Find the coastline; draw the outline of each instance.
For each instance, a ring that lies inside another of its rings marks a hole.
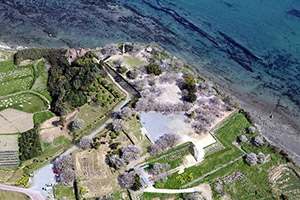
[[[259,102],[254,98],[247,94],[240,93],[232,89],[229,85],[225,85],[220,78],[214,78],[214,75],[206,71],[205,72],[201,71],[201,72],[195,67],[191,65],[199,75],[203,76],[207,80],[211,82],[229,96],[233,97],[236,102],[244,109],[252,114],[255,120],[256,125],[261,133],[270,143],[274,144],[287,151],[299,166],[300,164],[300,150],[299,146],[300,142],[300,137],[296,134],[300,132],[300,123],[297,123],[296,119],[292,119],[292,117],[285,113],[275,110],[274,106],[269,104],[265,102]],[[28,48],[23,46],[13,45],[9,45],[0,41],[0,49],[4,50],[13,51]],[[170,56],[173,54],[169,52]],[[272,110],[272,113],[269,111]]]

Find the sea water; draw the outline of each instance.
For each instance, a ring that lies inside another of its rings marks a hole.
[[[77,47],[88,47],[92,48],[114,42],[130,41],[135,42],[154,42],[162,46],[168,51],[190,63],[206,76],[235,92],[240,101],[258,104],[262,102],[267,105],[270,112],[280,111],[285,113],[294,120],[294,123],[300,123],[300,0],[171,0],[26,0],[0,0],[0,41],[18,45],[56,47],[64,46]]]

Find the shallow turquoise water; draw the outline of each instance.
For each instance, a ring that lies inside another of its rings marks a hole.
[[[279,0],[275,1],[265,0],[129,0],[46,0],[0,0],[0,40],[17,44],[23,43],[28,45],[49,46],[95,47],[112,42],[130,41],[149,42],[155,42],[161,45],[169,51],[192,64],[202,73],[210,77],[215,81],[231,87],[234,91],[252,98],[258,102],[267,102],[271,106],[270,111],[282,110],[287,111],[295,119],[299,121],[300,101],[300,0]],[[248,99],[241,96],[243,101]]]

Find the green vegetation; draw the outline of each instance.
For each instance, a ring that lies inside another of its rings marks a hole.
[[[70,200],[76,200],[75,195],[74,189],[73,187],[69,187],[64,185],[55,185],[55,195],[56,199],[61,200],[67,199]]]
[[[34,124],[35,126],[39,124],[41,124],[51,118],[55,116],[55,114],[54,114],[50,111],[44,111],[46,112],[41,112],[34,114],[33,120],[34,118]]]
[[[0,62],[0,73],[3,72],[7,71],[13,68],[14,66],[14,60],[12,55],[11,58],[5,61]]]
[[[187,74],[186,76],[185,74],[184,82],[184,86],[183,84],[184,90],[186,90],[187,91],[185,96],[185,100],[192,103],[197,100],[197,96],[195,94],[197,90],[196,87],[196,82],[194,76],[191,74]]]
[[[161,74],[162,74],[163,71],[158,64],[154,63],[150,63],[147,67],[147,73],[149,74],[153,74],[157,76]]]
[[[31,198],[24,194],[17,192],[2,190],[0,190],[0,199],[7,200],[30,200]]]
[[[45,63],[46,62],[42,61],[38,63],[34,66],[34,76],[35,80],[33,85],[32,88],[32,89],[41,93],[43,93],[47,91],[48,73],[45,68]]]
[[[131,66],[133,67],[137,67],[145,65],[145,62],[142,61],[136,57],[130,56],[124,56],[125,61]]]
[[[20,156],[20,160],[24,161],[38,156],[42,153],[42,149],[41,145],[40,136],[38,132],[38,128],[35,128],[23,133],[22,133],[20,137],[19,138],[19,146]]]
[[[145,192],[141,197],[142,200],[151,200],[157,198],[159,198],[161,200],[176,199],[182,199],[183,197],[183,195],[181,194],[170,194],[154,193],[149,193]]]
[[[40,112],[39,111],[45,110],[46,106],[45,102],[37,95],[32,93],[26,92],[24,93],[22,93],[6,97],[0,99],[0,111],[9,108],[14,108],[14,109],[30,113]]]
[[[5,70],[1,70],[0,77],[0,95],[3,96],[10,94],[11,94],[25,90],[29,90],[31,88],[33,81],[34,76],[33,75],[33,68],[32,64],[27,66],[21,66],[23,67],[18,66],[10,68],[7,69],[9,70],[3,71]]]
[[[169,176],[166,182],[162,182],[156,183],[155,187],[162,188],[179,188],[184,185],[205,174],[229,162],[244,154],[235,146],[231,143],[236,139],[237,135],[245,131],[246,128],[250,126],[250,124],[244,116],[244,115],[240,113],[236,113],[229,118],[229,119],[225,121],[224,126],[219,129],[215,132],[215,137],[222,143],[225,148],[213,154],[206,157],[199,166],[195,166],[185,169],[185,172],[183,174],[179,175],[175,173]]]

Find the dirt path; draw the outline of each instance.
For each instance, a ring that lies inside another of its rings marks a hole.
[[[46,199],[40,194],[41,193],[33,190],[22,188],[0,184],[0,189],[5,190],[19,192],[27,195],[33,200],[42,200]]]

